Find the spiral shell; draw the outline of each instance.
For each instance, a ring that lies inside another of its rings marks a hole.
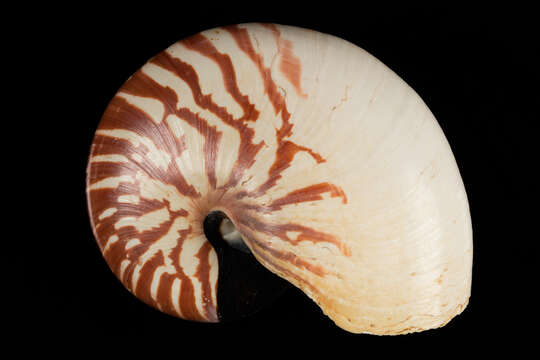
[[[196,321],[219,322],[218,286],[219,260],[215,250],[204,234],[203,224],[208,213],[222,211],[236,227],[252,254],[265,268],[300,288],[339,326],[351,332],[382,334],[406,333],[442,326],[465,308],[470,294],[472,258],[472,233],[466,194],[451,149],[431,112],[416,93],[394,73],[368,53],[345,40],[310,30],[272,24],[243,24],[208,30],[178,42],[154,57],[128,79],[108,105],[94,137],[87,172],[87,195],[92,227],[99,246],[110,268],[128,289],[145,303],[173,316]]]

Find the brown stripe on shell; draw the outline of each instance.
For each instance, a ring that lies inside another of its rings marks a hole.
[[[241,93],[239,89],[233,65],[229,55],[220,53],[210,41],[203,35],[199,33],[188,38],[182,41],[181,44],[191,50],[199,52],[202,55],[214,61],[219,67],[221,71],[224,84],[226,90],[241,107],[243,110],[244,116],[237,120],[240,122],[245,120],[248,121],[256,121],[259,116],[259,112],[249,100],[248,96]]]
[[[176,187],[181,194],[192,197],[200,196],[193,186],[188,184],[177,164],[172,158],[180,156],[186,148],[184,140],[175,138],[165,121],[157,124],[143,111],[117,95],[110,103],[100,123],[99,130],[129,130],[140,136],[150,139],[156,148],[171,155],[171,161],[165,170],[150,161],[145,160],[139,162],[133,159],[133,155],[138,155],[144,160],[148,149],[141,143],[137,148],[129,141],[125,139],[107,136],[97,133],[95,139],[96,145],[93,149],[91,156],[110,154],[123,154],[131,162],[125,163],[100,163],[92,165],[90,175],[92,184],[101,179],[118,174],[126,175],[126,173],[133,174],[141,170],[153,178]],[[126,83],[139,82],[139,76],[135,75]],[[138,96],[145,96],[132,90],[131,94]],[[128,85],[129,90],[134,88]]]
[[[281,174],[285,169],[289,168],[296,154],[301,151],[304,151],[308,153],[315,159],[317,163],[321,163],[327,161],[307,147],[300,146],[290,141],[281,141],[278,146],[275,160],[268,172],[269,175],[267,181],[257,188],[258,189],[249,196],[259,196],[265,193],[269,189],[275,186],[278,180],[282,177]]]
[[[261,25],[271,30],[274,36],[278,48],[278,52],[281,56],[281,59],[279,67],[280,70],[288,80],[294,87],[298,96],[303,98],[307,98],[307,94],[302,91],[301,86],[301,63],[299,58],[294,55],[293,50],[293,45],[291,41],[282,38],[279,30],[275,24],[263,23]]]
[[[185,318],[183,313],[178,313],[173,303],[172,294],[172,289],[174,281],[180,277],[176,274],[170,274],[165,272],[161,276],[157,291],[156,301],[159,305],[159,309],[164,312],[174,316],[184,317]],[[181,285],[178,304],[182,312],[182,302],[195,302],[194,294],[189,292],[182,298],[182,292],[186,285],[190,290],[189,283],[181,283]],[[160,252],[161,256],[164,255]]]
[[[333,184],[326,182],[305,187],[301,189],[295,190],[280,198],[273,201],[269,206],[272,210],[280,210],[283,206],[305,202],[323,200],[321,194],[329,192],[331,197],[342,197],[342,203],[347,204],[347,197],[341,188]]]
[[[278,259],[284,262],[288,262],[296,267],[305,269],[316,275],[321,277],[326,276],[327,272],[324,268],[319,265],[316,265],[304,260],[291,252],[287,252],[281,251],[274,249],[262,242],[257,242],[257,246],[263,249],[267,253],[271,254],[272,258]]]
[[[174,90],[168,87],[163,86],[150,77],[139,70],[127,82],[137,82],[138,86],[127,86],[125,91],[133,95],[155,99],[161,101],[165,107],[165,111],[163,115],[163,120],[167,118],[171,113],[183,120],[196,130],[204,139],[205,169],[209,182],[212,188],[216,188],[216,162],[219,145],[222,134],[215,126],[210,126],[206,120],[198,114],[185,107],[178,108],[179,102],[178,96]],[[163,52],[154,58],[161,59]],[[172,133],[169,128],[169,137],[175,137]],[[166,120],[161,122],[166,124]]]
[[[271,68],[265,67],[263,57],[255,51],[248,33],[246,29],[243,29],[235,25],[224,27],[231,34],[238,46],[254,63],[257,67],[264,83],[265,92],[273,106],[276,115],[280,114],[282,121],[281,127],[276,130],[276,141],[278,146],[274,163],[269,170],[268,175],[268,180],[263,184],[253,193],[249,196],[259,196],[267,190],[275,185],[277,181],[281,178],[281,172],[289,167],[296,154],[301,151],[305,151],[314,158],[317,163],[326,161],[321,155],[306,147],[297,145],[291,141],[283,140],[292,134],[293,124],[289,121],[291,116],[287,109],[285,99],[272,79]]]
[[[127,80],[125,84],[121,87],[121,92],[132,95],[156,100],[160,101],[164,108],[164,114],[159,124],[152,120],[150,116],[143,110],[128,102],[123,98],[117,94],[110,104],[106,112],[100,125],[100,129],[121,129],[133,131],[141,135],[145,134],[152,139],[155,145],[160,149],[166,151],[175,156],[179,156],[185,148],[185,143],[183,138],[177,139],[172,133],[165,120],[176,108],[176,103],[171,103],[160,97],[160,88],[156,82],[140,70],[139,70]]]
[[[284,97],[282,95],[278,90],[276,83],[272,80],[271,69],[264,66],[264,61],[261,55],[255,51],[248,33],[247,29],[240,28],[236,25],[232,25],[223,28],[231,34],[237,45],[253,62],[257,66],[264,84],[265,92],[268,96],[276,114],[276,115],[281,113],[282,122],[282,126],[278,133],[278,138],[282,139],[283,137],[290,136],[293,125],[289,123],[290,114],[287,110]]]
[[[196,305],[195,292],[193,284],[191,280],[183,271],[179,263],[180,255],[185,237],[182,237],[175,248],[171,251],[169,256],[172,261],[177,273],[176,275],[181,281],[181,289],[179,299],[180,308],[184,318],[191,320],[202,321],[207,321],[199,311]],[[171,284],[166,291],[171,291],[172,287],[172,282]]]
[[[202,108],[210,111],[226,124],[237,130],[240,138],[240,143],[238,151],[238,157],[231,172],[228,182],[221,187],[225,189],[236,186],[246,169],[250,168],[255,163],[255,157],[264,144],[264,140],[257,144],[253,144],[254,130],[246,125],[243,121],[254,121],[259,117],[259,112],[246,96],[241,94],[236,83],[236,77],[232,63],[228,55],[221,54],[203,35],[199,34],[180,42],[186,47],[211,59],[219,65],[225,85],[227,91],[243,109],[244,116],[235,120],[232,115],[228,113],[226,108],[218,106],[212,99],[212,95],[203,95],[195,69],[190,65],[177,58],[173,57],[166,52],[162,52],[152,59],[152,62],[174,73],[187,83],[192,93],[195,103]]]
[[[290,279],[295,279],[298,283],[303,285],[310,289],[311,293],[319,293],[318,289],[312,284],[307,280],[303,278],[292,272],[286,268],[278,264],[265,252],[266,248],[260,242],[251,240],[251,250],[255,256],[262,260],[266,265],[278,272],[283,276]]]
[[[119,276],[120,274],[120,260],[126,259],[130,261],[130,263],[125,270],[122,279],[127,287],[134,291],[136,290],[137,284],[132,285],[132,280],[133,272],[141,257],[149,250],[150,246],[160,240],[164,235],[168,233],[177,216],[171,214],[170,219],[161,224],[156,228],[154,228],[140,232],[133,226],[127,226],[117,230],[117,235],[121,239],[115,243],[124,247],[118,249],[121,253],[118,258],[114,257],[113,249],[105,254],[105,258],[118,261],[118,263],[113,263],[109,265],[114,269],[117,269]],[[139,239],[140,243],[128,249],[124,248],[130,237],[135,237]]]
[[[247,214],[245,214],[236,219],[236,224],[243,229],[248,228],[258,232],[277,237],[282,240],[291,244],[295,245],[302,241],[308,241],[314,243],[329,243],[337,246],[344,255],[350,256],[350,250],[334,235],[315,230],[307,226],[293,223],[277,224],[267,223]],[[296,239],[292,239],[286,234],[289,232],[298,232]]]
[[[206,318],[210,321],[214,322],[218,321],[216,305],[213,301],[212,292],[212,286],[210,282],[210,273],[209,254],[212,247],[211,242],[206,241],[195,256],[199,259],[199,263],[196,271],[195,276],[201,283],[202,291],[202,295],[201,295]]]
[[[124,195],[138,195],[138,192],[134,192],[135,187],[128,183],[125,187],[120,187],[116,189],[103,189],[93,190],[94,194],[92,198],[93,219],[94,223],[101,225],[96,230],[98,237],[98,242],[102,248],[110,236],[115,235],[119,236],[120,240],[128,240],[129,236],[138,238],[139,234],[133,226],[126,226],[119,229],[114,228],[115,223],[125,217],[138,217],[144,214],[161,209],[166,206],[169,206],[167,200],[159,201],[140,198],[138,204],[122,203],[118,202],[118,197]],[[108,208],[113,207],[118,210],[110,216],[103,219],[99,219],[99,215]],[[173,218],[180,216],[184,217],[188,215],[187,211],[181,210],[172,212],[169,208],[170,217]]]
[[[159,301],[154,300],[151,295],[151,285],[157,268],[165,264],[163,255],[162,251],[158,251],[144,264],[140,270],[140,274],[138,279],[138,283],[136,289],[134,293],[138,298],[147,304],[154,307],[159,307],[162,311],[167,312],[169,309],[166,303],[162,305]],[[178,315],[173,312],[172,314],[178,316]]]
[[[162,252],[158,250],[140,269],[137,283],[133,288],[132,279],[134,270],[141,256],[145,254],[149,247],[169,231],[172,224],[178,216],[187,216],[188,214],[186,210],[172,211],[167,200],[151,200],[140,197],[138,183],[112,188],[92,190],[93,195],[90,199],[92,206],[93,223],[104,225],[95,228],[96,236],[102,249],[110,236],[117,235],[118,239],[104,254],[107,263],[128,289],[132,291],[142,300],[146,303],[172,315],[179,316],[172,303],[171,296],[172,283],[176,279],[181,279],[181,293],[179,304],[184,318],[200,321],[216,321],[215,316],[210,315],[216,312],[215,304],[205,304],[206,312],[210,317],[202,316],[196,307],[193,286],[190,278],[182,273],[178,263],[180,247],[171,253],[171,258],[178,274],[163,273],[158,286],[157,301],[153,300],[150,294],[150,289],[154,273],[158,266],[163,265]],[[169,220],[158,227],[139,233],[134,226],[125,226],[118,229],[114,229],[114,224],[122,218],[133,216],[137,217],[163,207],[167,207],[170,215]],[[122,195],[134,195],[139,196],[139,204],[120,203],[116,200]],[[114,214],[100,221],[99,214],[108,207],[114,207],[118,209]],[[133,238],[139,239],[140,243],[129,249],[125,249],[126,242]],[[110,165],[107,176],[115,175],[112,168],[119,163],[102,163]],[[121,264],[123,260],[130,260],[121,277]],[[93,164],[90,173],[101,168],[98,164]],[[209,273],[203,267],[199,272]],[[120,171],[126,171],[125,167]]]
[[[109,266],[126,287],[136,294],[144,302],[174,316],[179,316],[172,303],[171,296],[172,283],[176,279],[181,279],[181,293],[179,299],[179,304],[184,318],[199,321],[216,321],[215,316],[211,316],[216,312],[216,305],[212,303],[205,303],[205,311],[209,316],[202,316],[197,309],[194,294],[193,285],[190,278],[184,274],[178,262],[183,240],[189,231],[180,229],[178,243],[169,255],[176,270],[176,274],[163,273],[158,286],[157,301],[151,298],[150,290],[154,272],[160,266],[164,264],[161,249],[140,268],[137,284],[133,288],[132,279],[134,270],[140,259],[148,250],[148,248],[168,232],[174,221],[179,216],[188,216],[185,210],[175,212],[168,209],[171,214],[170,219],[158,227],[147,231],[139,232],[132,226],[126,226],[119,229],[114,229],[114,224],[121,218],[128,216],[140,215],[152,211],[151,204],[155,207],[159,204],[164,205],[159,201],[151,201],[141,198],[138,205],[128,204],[116,204],[115,206],[121,209],[111,216],[98,222],[98,219],[94,217],[94,223],[105,223],[105,225],[96,229],[97,239],[101,239],[100,244],[103,249],[104,243],[110,236],[115,235],[119,238],[103,255]],[[129,249],[125,248],[127,241],[133,238],[139,239],[140,243]],[[130,262],[125,269],[122,277],[120,268],[123,260],[129,260]],[[204,269],[208,266],[207,262],[202,264],[199,273],[204,274],[209,273],[209,269]],[[209,282],[209,279],[203,279],[201,275],[199,279],[203,285]],[[94,195],[93,199],[102,197]]]
[[[143,293],[150,295],[153,276],[158,266],[165,264],[163,257],[161,262],[152,261],[153,259],[158,253],[163,255],[163,251],[161,249],[154,254],[152,258],[146,262],[140,270],[138,279],[134,289],[132,289],[136,294],[138,296],[142,296]],[[191,232],[190,228],[178,231],[179,234],[178,243],[182,243],[186,236]],[[173,265],[179,260],[177,259],[171,258]],[[147,249],[140,253],[143,255]],[[136,262],[140,262],[138,257]],[[163,232],[162,236],[166,234]],[[129,282],[131,283],[131,278]]]

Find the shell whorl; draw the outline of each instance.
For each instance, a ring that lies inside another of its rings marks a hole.
[[[107,107],[94,137],[87,172],[88,205],[94,234],[108,264],[124,285],[142,301],[164,312],[188,320],[218,322],[217,286],[219,265],[216,252],[203,233],[203,221],[211,211],[221,211],[229,217],[260,264],[302,289],[341,327],[354,332],[403,333],[441,325],[463,309],[470,292],[471,235],[467,201],[453,155],[433,116],[413,90],[375,58],[348,42],[310,30],[270,24],[243,24],[205,31],[178,42],[157,55],[126,81]],[[439,304],[425,304],[434,295]]]

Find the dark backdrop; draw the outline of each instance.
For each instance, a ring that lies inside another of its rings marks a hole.
[[[41,205],[36,213],[43,222],[34,230],[31,266],[23,266],[23,288],[29,295],[24,318],[20,322],[23,338],[34,334],[55,349],[73,341],[89,344],[141,348],[160,343],[186,348],[204,340],[203,353],[228,348],[241,353],[250,342],[260,347],[260,352],[284,353],[284,343],[292,342],[299,348],[340,348],[346,342],[361,351],[363,346],[375,345],[382,356],[412,343],[411,354],[424,351],[427,345],[460,350],[465,346],[501,349],[510,345],[510,334],[518,333],[533,317],[531,289],[537,286],[529,266],[534,263],[537,234],[533,230],[534,214],[524,206],[533,201],[535,157],[528,157],[535,145],[533,125],[538,119],[538,57],[533,56],[538,47],[538,26],[532,22],[531,9],[513,8],[436,8],[379,6],[339,7],[331,2],[300,8],[285,4],[252,2],[249,6],[197,4],[172,9],[160,4],[147,3],[151,10],[136,6],[120,9],[94,5],[45,9],[56,16],[43,16],[33,29],[34,42],[45,55],[44,59],[28,58],[33,68],[40,70],[46,103],[41,110],[43,131],[51,134],[39,149],[44,165],[39,175],[51,185],[36,195]],[[163,314],[145,305],[125,290],[106,265],[93,238],[87,214],[84,186],[86,162],[94,131],[107,104],[124,81],[150,58],[176,41],[202,30],[223,25],[256,21],[279,23],[309,28],[341,37],[367,50],[393,70],[418,92],[438,120],[454,152],[469,198],[474,234],[474,260],[472,297],[466,310],[443,328],[405,336],[383,337],[350,334],[337,327],[299,290],[291,289],[272,306],[249,318],[232,324],[203,324],[184,321]]]

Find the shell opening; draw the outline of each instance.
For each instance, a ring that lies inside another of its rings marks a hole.
[[[287,281],[272,273],[257,261],[243,240],[241,235],[226,214],[220,211],[213,211],[208,214],[204,220],[203,228],[206,237],[216,251],[219,263],[219,271],[217,289],[217,313],[220,322],[231,321],[248,316],[259,311],[270,304],[282,294],[290,285]]]
[[[206,217],[203,226],[207,239],[210,241],[214,248],[219,248],[228,247],[248,254],[252,254],[250,250],[243,240],[242,236],[233,223],[227,216],[226,214],[220,211],[212,211]]]
[[[224,241],[231,247],[249,254],[251,252],[243,240],[241,235],[229,218],[225,217],[222,220],[219,226],[219,231]]]

